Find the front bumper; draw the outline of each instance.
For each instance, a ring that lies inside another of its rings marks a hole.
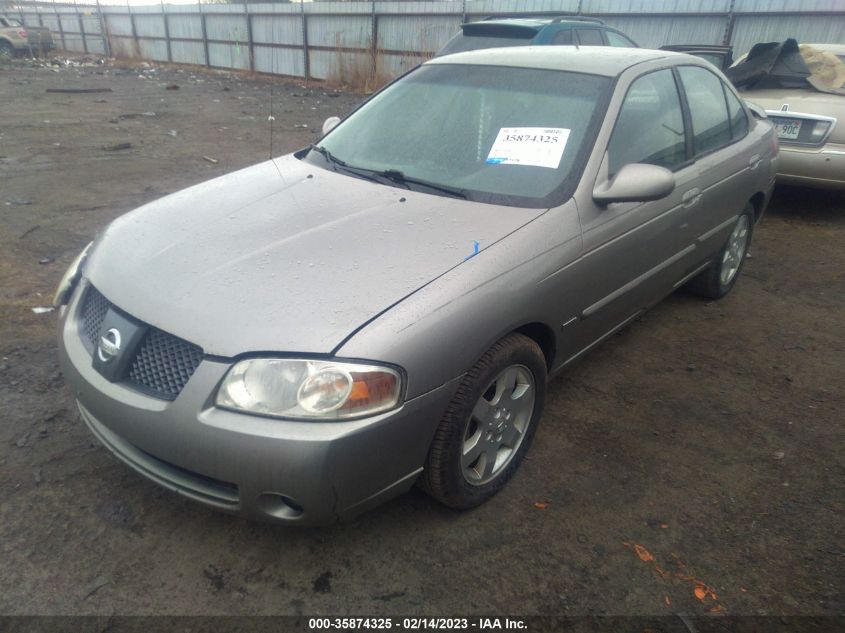
[[[820,147],[807,147],[791,146],[782,142],[780,146],[780,160],[777,177],[779,183],[830,189],[845,190],[845,144],[828,143]]]
[[[213,406],[214,393],[231,364],[227,360],[205,358],[175,400],[169,401],[149,396],[120,383],[111,383],[93,369],[90,351],[82,344],[77,323],[81,293],[79,288],[59,320],[60,358],[64,375],[77,400],[83,419],[97,438],[121,460],[152,481],[210,507],[252,518],[299,524],[323,524],[355,515],[409,489],[421,471],[436,427],[457,386],[458,379],[404,403],[400,409],[366,419],[340,422],[309,422],[272,419],[219,409]]]

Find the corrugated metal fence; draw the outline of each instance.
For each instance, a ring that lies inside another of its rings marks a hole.
[[[556,11],[597,17],[628,34],[644,48],[679,43],[712,44],[732,43],[736,55],[746,52],[754,43],[795,37],[804,42],[845,42],[845,0],[470,0],[399,2],[371,1],[276,4],[252,3],[136,6],[116,6],[25,2],[13,5],[5,13],[20,17],[25,24],[51,27],[58,44],[65,50],[259,72],[322,79],[343,73],[343,66],[375,67],[377,57],[380,74],[397,75],[439,49],[458,29],[462,21],[471,21],[486,16]]]

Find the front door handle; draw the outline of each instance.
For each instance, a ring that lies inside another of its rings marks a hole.
[[[681,201],[683,206],[689,208],[696,205],[702,198],[702,194],[700,189],[696,187],[685,192],[682,196]]]

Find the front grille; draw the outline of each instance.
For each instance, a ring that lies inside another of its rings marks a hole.
[[[142,340],[129,364],[127,379],[128,384],[150,395],[165,399],[175,399],[184,387],[202,360],[203,352],[200,347],[148,325]],[[100,338],[102,325],[109,309],[120,310],[112,304],[93,286],[89,286],[84,297],[80,314],[80,333],[89,350],[94,354]]]
[[[88,288],[82,308],[81,317],[82,331],[84,336],[92,347],[96,347],[100,337],[100,330],[103,322],[108,311],[111,306],[107,299],[92,286]]]
[[[146,334],[130,367],[129,379],[144,389],[174,399],[181,391],[200,363],[203,353],[200,347],[156,329],[152,328]]]

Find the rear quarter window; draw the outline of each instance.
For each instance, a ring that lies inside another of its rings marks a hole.
[[[730,120],[731,138],[735,140],[742,138],[747,134],[749,126],[746,112],[739,101],[733,93],[727,86],[723,86],[727,101]]]

